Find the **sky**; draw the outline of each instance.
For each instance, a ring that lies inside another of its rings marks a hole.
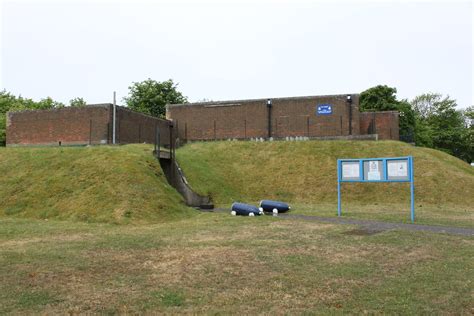
[[[457,99],[460,109],[474,104],[473,79],[473,5],[471,1],[418,1],[270,1],[266,0],[220,1],[111,1],[105,0],[85,1],[18,1],[0,0],[0,89],[37,100],[48,96],[65,103],[76,97],[82,97],[89,103],[112,102],[113,91],[117,92],[118,103],[122,104],[131,84],[150,78],[159,81],[172,79],[179,84],[178,88],[190,101],[243,99],[357,93],[376,85],[383,84],[397,88],[399,98],[411,99],[423,93],[436,92]]]

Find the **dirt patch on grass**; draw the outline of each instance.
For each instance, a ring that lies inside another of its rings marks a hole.
[[[297,220],[280,220],[273,222],[268,225],[272,228],[284,228],[295,231],[294,229],[298,229],[301,231],[311,231],[309,232],[318,231],[330,230],[336,225],[328,223],[316,222],[312,222]]]
[[[426,246],[407,250],[408,249],[397,249],[396,252],[393,248],[390,252],[389,260],[383,262],[382,265],[384,269],[389,268],[396,268],[411,265],[422,262],[430,261],[438,259],[440,255],[438,251],[433,247]]]
[[[102,312],[110,309],[126,311],[127,301],[141,301],[146,302],[148,293],[165,289],[178,289],[193,300],[202,295],[199,289],[203,289],[205,299],[212,301],[222,293],[229,298],[229,305],[236,304],[230,297],[246,291],[249,296],[254,292],[253,288],[257,283],[259,288],[274,275],[271,271],[265,271],[265,263],[260,261],[251,250],[228,247],[208,247],[199,248],[193,247],[125,251],[121,250],[110,250],[86,251],[77,257],[78,262],[86,260],[86,265],[73,268],[62,267],[50,272],[47,267],[35,267],[28,265],[17,266],[17,272],[20,268],[24,272],[20,285],[64,294],[61,299],[68,302],[67,307],[60,302],[54,308],[58,311],[69,310],[76,313],[91,312]],[[132,310],[141,311],[140,305]],[[158,311],[162,307],[153,305]]]
[[[356,229],[344,232],[342,233],[346,235],[367,236],[374,235],[380,233],[384,231],[385,230],[380,230],[368,228],[358,228]]]
[[[11,240],[0,242],[0,247],[11,248],[16,248],[31,245],[29,244],[39,243],[62,242],[70,242],[88,240],[90,240],[95,236],[91,233],[87,233],[85,234],[59,235],[54,235],[46,237],[35,237],[27,238],[16,240]]]
[[[464,256],[474,240],[451,236],[429,235],[394,231],[372,236],[342,234],[355,227],[299,220],[287,220],[243,219],[240,223],[201,218],[196,221],[147,226],[106,226],[91,230],[94,234],[66,234],[62,228],[46,236],[37,234],[35,238],[24,238],[10,242],[10,246],[21,245],[19,251],[8,249],[2,253],[9,257],[1,272],[0,292],[13,293],[1,302],[0,312],[26,312],[91,314],[120,313],[137,314],[149,312],[164,314],[301,314],[315,311],[319,314],[344,312],[361,313],[362,308],[372,311],[382,310],[383,304],[392,304],[387,311],[407,312],[397,304],[406,298],[406,287],[417,286],[414,300],[405,302],[412,305],[423,299],[425,306],[434,310],[432,302],[438,299],[445,304],[445,311],[462,311],[462,302],[454,296],[443,296],[442,289],[452,287],[459,298],[467,292],[459,285],[466,277]],[[27,290],[34,294],[25,297],[46,302],[30,307],[21,307],[18,297]],[[431,283],[423,284],[440,267],[439,262],[451,265]],[[419,285],[412,283],[413,276],[422,278]],[[46,242],[40,249],[38,242]],[[414,313],[425,311],[417,308]]]
[[[379,251],[378,247],[374,247],[369,249],[351,246],[334,247],[332,248],[328,247],[323,243],[317,245],[303,246],[296,248],[287,248],[275,249],[274,253],[282,257],[303,256],[307,256],[311,260],[328,262],[330,264],[341,264],[349,262],[355,262],[364,260],[372,254]]]
[[[189,283],[199,282],[204,286],[212,284],[219,287],[226,284],[226,287],[232,287],[235,282],[240,283],[245,282],[252,283],[258,275],[258,270],[265,268],[263,263],[259,261],[251,250],[239,249],[232,247],[214,247],[197,248],[175,249],[164,251],[155,251],[149,254],[148,260],[143,263],[143,267],[151,269],[151,277],[156,280],[168,284],[177,284],[182,282]]]

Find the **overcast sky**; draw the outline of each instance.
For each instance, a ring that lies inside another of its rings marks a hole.
[[[112,102],[112,91],[117,91],[119,103],[127,93],[130,83],[150,78],[160,81],[172,78],[190,101],[205,99],[218,100],[351,93],[357,93],[380,83],[396,87],[400,98],[410,98],[426,92],[438,92],[456,98],[460,107],[473,105],[473,6],[471,1],[457,2],[412,2],[284,1],[236,1],[232,2],[204,1],[13,1],[3,0],[1,7],[1,67],[0,88],[38,100],[47,96],[65,103],[75,97],[84,97],[88,103]]]

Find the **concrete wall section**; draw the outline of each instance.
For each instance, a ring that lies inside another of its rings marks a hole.
[[[68,107],[50,110],[38,110],[14,112],[7,113],[7,146],[36,145],[57,145],[61,142],[62,145],[106,144],[109,138],[109,117],[110,105],[96,105],[79,108],[75,107]]]

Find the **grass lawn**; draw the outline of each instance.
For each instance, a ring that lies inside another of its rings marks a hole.
[[[258,204],[261,199],[272,199],[285,201],[291,204],[295,213],[299,213],[322,216],[335,216],[337,211],[337,178],[336,161],[340,158],[357,158],[413,156],[415,177],[415,204],[416,222],[422,224],[449,225],[455,226],[474,227],[474,169],[468,164],[443,152],[427,148],[415,147],[405,143],[393,141],[316,141],[294,142],[277,141],[273,142],[226,141],[222,142],[205,142],[188,144],[177,150],[177,158],[190,184],[198,193],[210,195],[217,206],[229,208],[233,201]],[[410,189],[408,183],[342,183],[343,214],[347,217],[382,220],[397,222],[410,222]]]
[[[159,163],[152,155],[153,145],[127,145],[121,146],[70,147],[46,147],[0,148],[0,217],[34,218],[45,219],[63,219],[87,222],[130,223],[141,223],[160,222],[192,216],[194,212],[185,206],[181,196],[168,184]]]
[[[368,313],[407,314],[468,314],[473,312],[474,272],[474,238],[422,232],[388,231],[367,235],[352,231],[356,227],[269,217],[233,217],[227,214],[198,213],[191,218],[144,225],[117,225],[106,223],[86,223],[66,221],[8,218],[0,218],[0,313],[113,313],[158,312],[165,313],[254,314],[258,313],[275,314],[295,313],[314,314]]]
[[[166,181],[158,162],[152,157],[150,145],[130,145],[74,148],[0,148],[0,314],[112,313],[269,314],[339,314],[343,313],[430,314],[468,314],[474,312],[474,238],[425,232],[387,231],[375,233],[361,231],[358,227],[270,217],[235,217],[222,213],[199,213],[185,206],[181,197]],[[458,159],[437,151],[414,147],[398,142],[310,142],[258,143],[246,142],[219,142],[189,144],[177,150],[178,159],[192,187],[201,194],[210,194],[217,206],[229,207],[233,201],[256,202],[264,198],[284,200],[292,204],[294,213],[333,216],[336,212],[336,159],[369,157],[414,155],[417,222],[473,227],[474,203],[474,169]],[[358,184],[343,186],[343,216],[407,222],[409,217],[409,190],[406,184]]]
[[[460,227],[474,228],[474,212],[473,208],[469,206],[449,205],[442,204],[434,205],[429,205],[417,204],[415,208],[415,224],[455,226]],[[342,203],[342,216],[346,218],[362,219],[383,221],[399,223],[411,223],[409,197],[408,195],[404,204],[386,203],[388,204],[377,202],[372,205],[355,203],[347,201]],[[299,214],[332,217],[337,216],[337,203],[311,205],[298,203],[293,205],[291,214]]]

